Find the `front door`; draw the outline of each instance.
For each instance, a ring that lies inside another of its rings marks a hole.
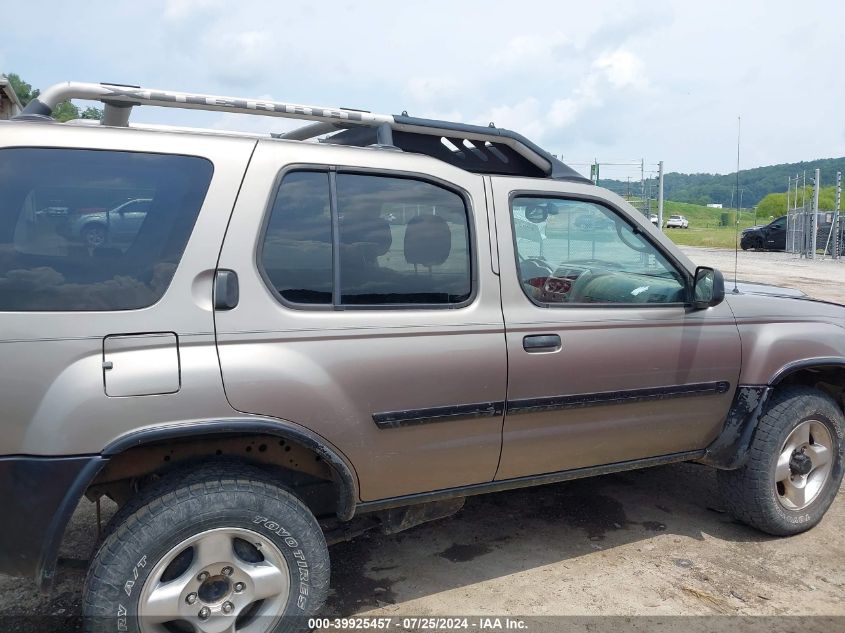
[[[492,179],[500,249],[500,265],[509,367],[508,390],[502,454],[497,480],[700,450],[718,434],[729,408],[740,367],[740,340],[728,304],[694,312],[686,305],[692,268],[672,256],[646,218],[639,224],[625,217],[620,208],[637,213],[621,199],[587,185]]]
[[[498,280],[492,270],[483,179],[437,161],[394,152],[326,147],[280,141],[260,141],[252,160],[223,245],[219,267],[235,271],[240,279],[240,303],[232,310],[215,312],[219,352],[226,395],[237,410],[289,420],[319,434],[349,459],[358,475],[362,499],[366,501],[490,481],[498,463],[506,379],[506,357]]]

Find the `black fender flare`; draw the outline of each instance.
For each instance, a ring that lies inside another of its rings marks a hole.
[[[157,442],[206,436],[257,434],[272,436],[299,443],[319,455],[329,466],[333,474],[337,495],[337,517],[342,521],[351,520],[355,513],[359,497],[357,478],[352,467],[339,451],[322,437],[300,426],[282,420],[265,418],[234,418],[209,420],[198,422],[169,424],[132,431],[115,439],[104,448],[99,455],[81,456],[74,461],[79,463],[77,470],[67,479],[53,483],[64,487],[64,493],[52,512],[43,518],[50,523],[43,535],[40,555],[34,569],[19,569],[23,573],[34,573],[36,581],[42,590],[50,588],[54,578],[60,544],[73,512],[86,490],[109,460],[131,448]]]
[[[805,369],[822,368],[841,368],[845,369],[845,357],[813,357],[789,362],[773,373],[768,382],[769,386],[773,387],[780,383],[791,374]]]
[[[328,464],[333,474],[338,491],[337,517],[344,522],[350,520],[354,515],[359,496],[357,478],[352,467],[337,448],[321,436],[295,424],[278,419],[262,418],[235,418],[231,419],[218,419],[198,422],[171,424],[136,430],[119,437],[106,446],[101,453],[103,458],[109,459],[133,447],[162,441],[195,438],[205,436],[257,434],[267,435],[296,442],[313,451]]]
[[[732,470],[742,467],[747,461],[748,454],[758,423],[770,395],[783,380],[796,372],[806,369],[838,368],[845,369],[845,357],[815,357],[788,362],[773,373],[765,385],[739,385],[721,433],[706,449],[705,456],[698,461],[719,469]]]

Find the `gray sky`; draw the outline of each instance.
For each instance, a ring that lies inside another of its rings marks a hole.
[[[664,160],[669,171],[724,173],[734,171],[737,115],[742,114],[742,168],[845,154],[845,2],[665,1],[632,2],[589,0],[547,2],[454,0],[443,2],[277,2],[202,0],[39,2],[0,0],[4,27],[0,42],[0,72],[16,72],[38,88],[63,80],[108,81],[168,89],[264,98],[319,105],[350,107],[495,125],[519,131],[571,163]],[[286,129],[287,122],[274,119],[147,108],[133,114],[135,120],[263,131]],[[602,177],[634,175],[633,169],[607,170]]]

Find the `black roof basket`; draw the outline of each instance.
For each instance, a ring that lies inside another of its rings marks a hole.
[[[307,140],[338,130],[326,140],[332,143],[357,146],[388,146],[411,152],[425,154],[474,173],[548,178],[590,183],[590,181],[520,134],[504,129],[413,117],[406,115],[389,115],[345,108],[311,106],[264,100],[176,92],[116,84],[68,82],[51,86],[28,104],[17,118],[26,119],[49,118],[57,104],[70,99],[90,99],[104,103],[104,115],[100,124],[111,126],[127,126],[132,108],[141,105],[217,111],[306,120],[313,122],[291,132],[274,136],[290,140]]]

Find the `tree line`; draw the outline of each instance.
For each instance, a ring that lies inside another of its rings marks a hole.
[[[64,101],[54,108],[52,115],[55,120],[62,122],[68,121],[74,119],[89,119],[100,120],[103,115],[103,109],[92,106],[81,109],[70,101]],[[6,75],[19,100],[24,107],[33,99],[37,98],[40,93],[39,89],[33,87],[16,73],[10,73]]]

